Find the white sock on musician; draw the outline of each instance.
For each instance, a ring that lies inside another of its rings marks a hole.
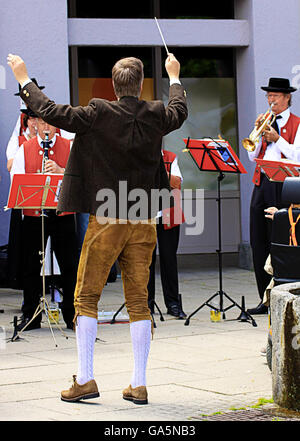
[[[93,371],[93,366],[94,350],[95,342],[97,334],[97,319],[91,317],[85,316],[78,316],[77,319],[76,331],[76,335],[78,358],[78,368],[76,380],[79,385],[84,384],[94,378]]]
[[[131,381],[131,386],[134,388],[140,386],[146,386],[146,370],[148,357],[150,348],[151,338],[151,320],[143,320],[130,323],[130,330],[133,350],[134,360],[134,369]]]

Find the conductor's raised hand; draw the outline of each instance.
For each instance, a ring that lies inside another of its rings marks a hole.
[[[178,80],[179,79],[180,71],[180,64],[173,54],[171,53],[169,53],[167,58],[165,62],[165,67],[167,72],[170,79],[174,79]]]
[[[29,78],[26,66],[24,62],[21,57],[17,55],[9,54],[7,57],[7,63],[11,68],[14,75],[16,79],[19,83],[21,86],[25,81],[29,80]]]

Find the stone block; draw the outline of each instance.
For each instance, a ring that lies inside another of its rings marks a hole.
[[[271,315],[272,337],[272,382],[273,398],[275,403],[284,408],[300,411],[300,282],[280,285],[274,288],[271,293]]]

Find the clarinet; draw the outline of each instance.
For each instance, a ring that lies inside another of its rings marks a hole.
[[[43,155],[42,168],[42,172],[44,175],[45,171],[45,164],[46,162],[49,158],[49,132],[45,132],[45,137],[44,141],[42,141],[44,153]]]

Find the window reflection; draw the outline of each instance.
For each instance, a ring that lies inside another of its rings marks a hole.
[[[179,129],[171,133],[164,138],[164,145],[167,150],[172,150],[178,155],[180,167],[184,178],[183,183],[183,188],[188,188],[192,189],[201,188],[208,190],[215,190],[217,185],[216,180],[217,173],[200,171],[190,157],[189,153],[183,153],[182,149],[186,148],[183,139],[188,137],[195,138],[201,138],[208,137],[217,138],[219,134],[228,141],[236,152],[237,146],[236,116],[235,93],[235,83],[233,78],[183,78],[182,83],[187,93],[187,98],[189,115],[183,126]],[[238,175],[227,173],[226,178],[222,183],[222,190],[234,190],[238,189]],[[166,103],[168,100],[168,79],[163,79],[163,98]]]

